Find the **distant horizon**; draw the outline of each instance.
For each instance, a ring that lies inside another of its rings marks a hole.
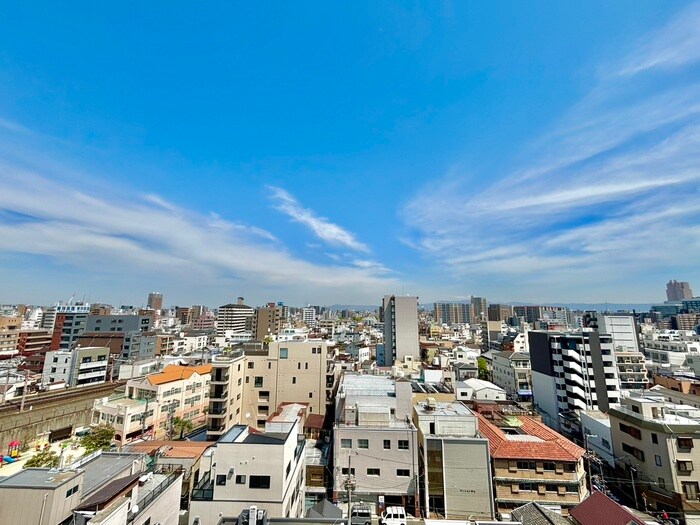
[[[163,289],[167,301],[221,304],[240,295],[260,304],[275,296],[291,304],[372,304],[388,293],[409,293],[425,298],[522,297],[533,303],[644,304],[665,296],[665,283],[671,278],[700,283],[700,1],[651,2],[491,3],[487,2],[405,3],[216,4],[207,6],[104,3],[58,5],[27,0],[4,6],[0,42],[0,265],[5,300],[36,302],[84,295],[140,304],[148,290]]]

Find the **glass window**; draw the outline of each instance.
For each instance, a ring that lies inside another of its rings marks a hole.
[[[235,479],[235,483],[238,484],[245,484],[246,482],[246,476],[244,475],[237,475]]]
[[[370,476],[380,476],[380,469],[378,468],[367,468],[367,475]]]
[[[369,448],[369,444],[368,439],[358,439],[358,448],[361,449],[367,449]]]
[[[352,439],[341,439],[341,448],[349,449],[352,448]]]
[[[389,450],[387,449],[391,449],[391,440],[383,440],[383,448]]]
[[[398,440],[398,449],[401,450],[408,450],[409,448],[409,441],[407,440]]]
[[[249,478],[249,488],[262,489],[270,489],[270,476],[261,476],[251,475]]]
[[[410,477],[410,470],[408,469],[397,469],[396,473],[397,477]]]
[[[254,387],[259,388],[263,387],[263,377],[261,376],[256,376],[254,382]]]
[[[281,359],[288,359],[288,348],[280,348],[279,357]]]

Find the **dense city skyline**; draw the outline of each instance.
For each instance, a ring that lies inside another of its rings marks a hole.
[[[513,2],[504,17],[501,6],[447,2],[438,9],[385,5],[276,5],[267,12],[243,6],[193,12],[183,6],[171,6],[166,14],[143,6],[35,6],[25,2],[5,9],[0,34],[0,267],[3,277],[3,301],[49,304],[72,296],[122,304],[141,304],[150,290],[164,291],[167,304],[223,304],[243,295],[252,305],[280,299],[289,304],[379,304],[384,294],[417,294],[422,302],[459,299],[473,294],[504,302],[654,303],[662,301],[668,279],[700,283],[698,231],[699,125],[700,4],[652,2],[589,3],[575,6],[550,2],[537,8]]]

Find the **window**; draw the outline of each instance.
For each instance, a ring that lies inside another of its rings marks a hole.
[[[341,448],[348,449],[352,448],[352,439],[341,439]]]
[[[80,485],[75,485],[68,490],[66,494],[66,498],[67,498],[78,492],[79,486]]]
[[[348,475],[348,472],[350,472],[351,475],[355,475],[355,468],[351,468],[350,471],[348,471],[348,468],[342,468],[342,474],[344,475]]]
[[[285,478],[289,476],[291,469],[291,460],[290,460],[287,465],[286,470]]]
[[[226,480],[227,476],[224,474],[219,474],[217,475],[216,476],[216,485],[219,486],[225,486],[226,484]]]
[[[250,361],[249,361],[247,365],[247,368],[250,369],[254,369],[254,362]]]
[[[653,433],[651,433],[651,440],[653,444],[658,444],[658,438],[657,434]]]
[[[536,466],[534,461],[517,461],[517,469],[520,470],[535,470]]]
[[[636,458],[642,461],[644,461],[644,452],[641,450],[631,446],[625,443],[622,443],[622,450],[627,453],[632,455]]]
[[[558,492],[558,485],[554,484],[546,484],[545,487],[545,491],[548,492]]]
[[[255,388],[259,388],[263,387],[263,377],[261,376],[256,376],[254,380],[254,386]]]
[[[270,476],[265,476],[251,475],[249,478],[249,488],[253,489],[270,489]]]
[[[309,399],[312,399],[313,397],[313,392],[309,392]]]
[[[383,448],[386,450],[391,449],[391,440],[383,440]]]
[[[522,491],[536,491],[538,487],[537,488],[537,483],[527,482],[523,483],[519,483],[519,490]]]
[[[698,494],[700,490],[698,482],[682,482],[682,488],[685,495],[687,499],[692,500],[698,500]]]
[[[358,448],[361,449],[369,449],[369,444],[368,439],[358,439]]]
[[[658,479],[658,484],[660,488],[664,489],[666,488],[665,483],[665,479],[660,477]]]
[[[637,439],[641,439],[641,433],[639,429],[638,428],[627,425],[620,423],[619,426],[620,430],[625,433]]]
[[[678,468],[679,472],[692,472],[693,470],[693,465],[692,461],[679,460],[677,463]]]
[[[279,358],[282,359],[288,359],[288,348],[280,348],[279,354]]]
[[[661,456],[657,455],[655,455],[655,462],[656,466],[662,466]]]
[[[693,439],[691,438],[686,438],[680,437],[678,438],[677,439],[677,447],[680,449],[692,449],[693,447]]]
[[[367,475],[370,476],[380,476],[380,469],[378,468],[367,468]]]
[[[296,384],[297,377],[296,379],[296,377],[292,377],[292,384]]]
[[[556,466],[554,462],[548,462],[546,460],[543,464],[543,470],[548,471],[552,471],[556,470]]]
[[[603,438],[601,438],[602,446],[607,449],[610,450],[611,448],[609,441]]]
[[[409,441],[407,440],[398,440],[398,449],[401,450],[408,450],[409,448]]]
[[[301,370],[301,364],[299,361],[298,366],[298,370]]]
[[[271,369],[272,362],[270,362],[272,361],[268,362],[268,369]]]
[[[396,472],[397,477],[410,477],[410,470],[408,469],[397,469]]]

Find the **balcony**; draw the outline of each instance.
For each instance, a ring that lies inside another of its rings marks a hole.
[[[210,401],[225,401],[228,397],[228,390],[229,389],[225,388],[216,387],[211,390],[210,397]]]
[[[77,376],[77,380],[81,380],[99,377],[105,377],[106,375],[106,371],[107,370],[103,369],[98,371],[79,373]]]
[[[198,482],[195,487],[192,491],[191,498],[192,501],[212,501],[213,499],[214,484],[212,479],[211,481],[209,471]]]
[[[79,370],[83,370],[92,368],[103,367],[107,367],[107,363],[106,359],[101,361],[97,361],[81,363],[79,366]]]
[[[212,374],[210,382],[214,385],[219,384],[228,384],[229,380],[229,374],[224,371],[225,370],[219,369],[215,369],[215,373]]]

